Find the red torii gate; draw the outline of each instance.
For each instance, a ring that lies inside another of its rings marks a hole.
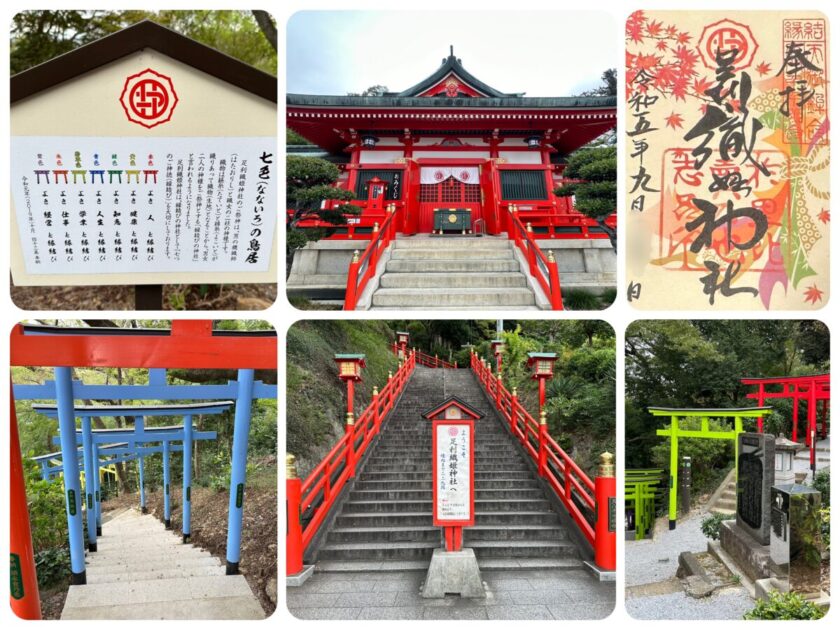
[[[807,430],[804,443],[810,447],[810,465],[814,472],[816,468],[817,411],[820,406],[820,436],[823,440],[828,436],[827,425],[827,418],[830,401],[830,373],[803,376],[751,377],[742,378],[740,383],[753,387],[757,386],[759,390],[748,393],[746,397],[756,400],[761,407],[768,399],[793,399],[791,440],[797,441],[799,410],[799,400],[805,400],[807,407]],[[758,431],[763,433],[763,418],[758,418]],[[768,386],[772,387],[771,391],[766,390]]]

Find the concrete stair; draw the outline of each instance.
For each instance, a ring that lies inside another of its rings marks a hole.
[[[476,423],[475,447],[476,525],[464,530],[465,546],[474,549],[482,569],[569,569],[582,567],[579,552],[530,467],[524,460],[470,371],[434,369],[418,366],[399,403],[386,423],[375,449],[357,474],[358,478],[317,553],[316,572],[354,572],[400,570],[426,570],[433,550],[443,546],[441,529],[432,525],[431,424],[421,414],[453,394],[486,415]]]
[[[151,515],[142,515],[134,510],[126,510],[103,524],[103,535],[97,540],[97,551],[86,555],[87,584],[70,586],[62,613],[61,619],[264,619],[265,614],[243,575],[227,576],[220,560],[209,553],[190,544],[183,544],[178,533],[166,530],[161,522]]]
[[[534,293],[529,287],[527,279],[514,255],[512,242],[503,237],[434,237],[419,235],[411,237],[399,237],[394,243],[389,260],[371,299],[371,308],[403,309],[508,308],[533,310],[537,308]]]

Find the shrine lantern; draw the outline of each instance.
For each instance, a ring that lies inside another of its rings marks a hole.
[[[361,144],[362,148],[367,149],[374,149],[379,140],[379,138],[371,134],[366,134],[361,137]]]
[[[497,372],[501,374],[502,368],[502,356],[504,345],[504,341],[497,339],[491,341],[491,349],[496,359],[497,367]]]
[[[801,444],[791,441],[784,437],[779,437],[775,439],[775,472],[774,477],[776,485],[795,483],[794,462],[796,452],[802,448]]]
[[[398,356],[401,360],[405,358],[406,350],[409,342],[410,336],[410,332],[398,331],[396,333],[399,350]]]
[[[340,379],[346,382],[347,386],[347,404],[346,425],[351,426],[354,424],[353,404],[354,394],[354,384],[361,381],[361,370],[366,366],[365,361],[365,355],[361,354],[335,354],[334,359],[338,366]]]
[[[532,149],[536,149],[540,148],[541,144],[541,137],[537,135],[532,135],[527,137],[525,141],[528,147]]]
[[[553,377],[553,366],[557,359],[556,353],[541,353],[533,352],[528,354],[528,366],[532,368],[533,373],[531,378],[539,380],[539,406],[541,412],[545,403],[545,381]]]

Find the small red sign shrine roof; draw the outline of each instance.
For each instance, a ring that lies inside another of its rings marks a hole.
[[[217,50],[149,20],[144,20],[138,23],[52,59],[13,76],[10,82],[10,102],[14,103],[64,82],[106,65],[130,54],[149,48],[269,101],[277,103],[277,78]]]
[[[468,419],[477,420],[485,416],[483,414],[465,402],[456,397],[452,396],[437,405],[433,408],[423,413],[423,417],[427,419],[433,419],[437,416],[445,412],[446,409],[453,406],[458,408],[466,415]]]

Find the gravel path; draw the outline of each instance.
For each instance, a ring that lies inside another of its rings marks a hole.
[[[706,551],[708,540],[701,531],[700,524],[709,513],[702,511],[691,515],[686,519],[678,521],[676,530],[668,530],[667,519],[658,519],[653,540],[627,541],[625,547],[625,584],[631,586],[659,582],[675,576],[678,565],[678,555],[684,551]]]
[[[655,620],[660,619],[697,619],[708,620],[741,619],[745,612],[754,608],[755,604],[743,588],[730,589],[702,599],[692,599],[681,592],[649,597],[633,598],[626,600],[625,604],[628,614],[637,619]]]

